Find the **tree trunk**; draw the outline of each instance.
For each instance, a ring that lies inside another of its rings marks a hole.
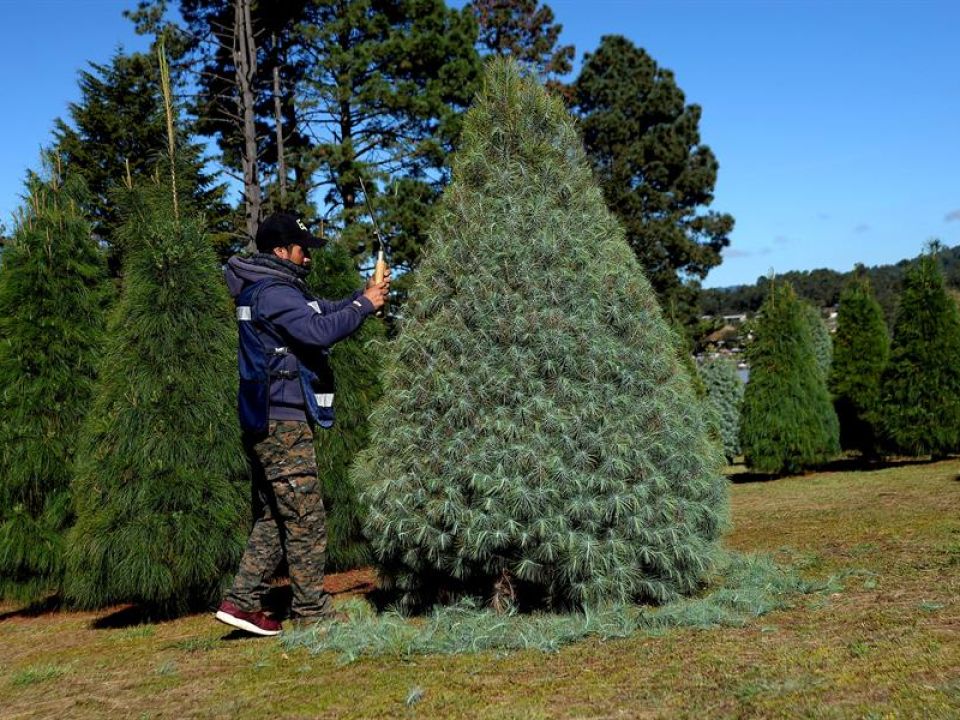
[[[286,209],[286,195],[287,171],[285,158],[282,113],[281,93],[279,67],[279,54],[275,52],[276,60],[273,67],[273,91],[276,128],[277,158],[277,171],[280,199],[279,207]],[[277,40],[275,33],[272,40],[276,52]]]
[[[261,191],[258,173],[257,158],[257,143],[254,113],[254,90],[253,86],[257,63],[255,38],[252,26],[250,0],[234,0],[234,53],[235,74],[238,91],[238,114],[242,117],[243,138],[242,165],[243,169],[246,229],[248,234],[247,251],[254,251],[256,234],[259,226],[261,207]]]

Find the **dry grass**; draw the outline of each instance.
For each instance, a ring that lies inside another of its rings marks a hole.
[[[960,460],[931,464],[914,464],[868,472],[829,472],[768,482],[735,484],[732,489],[734,526],[727,543],[738,550],[767,550],[819,577],[851,567],[864,571],[846,580],[844,592],[765,616],[746,628],[676,631],[609,642],[586,641],[548,655],[537,652],[363,660],[344,666],[333,656],[286,650],[272,640],[233,639],[207,615],[154,624],[95,630],[92,623],[102,614],[57,612],[25,617],[10,607],[0,608],[0,716],[7,718],[341,718],[345,717],[596,718],[691,717],[960,718]]]

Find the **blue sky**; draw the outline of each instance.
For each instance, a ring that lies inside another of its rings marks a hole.
[[[828,267],[846,271],[856,263],[881,264],[916,255],[927,238],[938,237],[949,246],[960,244],[960,44],[955,40],[960,21],[960,2],[734,1],[553,0],[550,4],[564,28],[562,40],[575,45],[579,56],[596,48],[603,34],[620,33],[646,49],[659,63],[673,70],[689,101],[702,105],[701,140],[711,146],[721,163],[714,208],[734,214],[737,224],[723,264],[708,275],[707,287],[749,282],[768,272]],[[77,98],[76,75],[90,61],[105,62],[119,45],[140,50],[145,44],[120,13],[134,1],[34,0],[28,3],[0,0],[0,25],[6,29],[0,49],[0,90],[7,103],[0,124],[4,144],[0,169],[0,218],[8,225],[18,203],[25,170],[36,165],[40,147],[50,142],[53,121]]]

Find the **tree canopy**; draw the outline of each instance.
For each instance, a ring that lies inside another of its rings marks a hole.
[[[563,25],[556,23],[552,9],[538,0],[473,0],[470,4],[479,27],[478,43],[482,53],[514,58],[521,66],[529,68],[544,80],[568,74],[571,70],[576,49],[571,45],[558,45]]]
[[[56,149],[66,170],[83,178],[89,190],[86,208],[97,236],[110,243],[115,243],[117,229],[121,221],[113,193],[131,179],[142,179],[153,171],[167,144],[163,104],[155,62],[148,56],[140,53],[124,54],[117,51],[108,64],[94,64],[80,73],[80,100],[69,105],[69,120],[57,119],[54,133]],[[219,248],[227,245],[230,239],[223,185],[214,182],[204,169],[204,163],[199,146],[186,142],[191,129],[182,123],[178,130],[183,148],[184,180],[194,191],[193,201],[205,215],[213,241]]]

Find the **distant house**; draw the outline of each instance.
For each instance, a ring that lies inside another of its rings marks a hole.
[[[726,326],[727,325],[737,326],[743,323],[747,320],[747,316],[746,312],[741,314],[726,315],[722,316],[722,318]]]
[[[711,333],[705,338],[706,342],[721,347],[725,345],[727,341],[738,336],[738,331],[734,325],[730,324],[725,324],[723,327]]]

